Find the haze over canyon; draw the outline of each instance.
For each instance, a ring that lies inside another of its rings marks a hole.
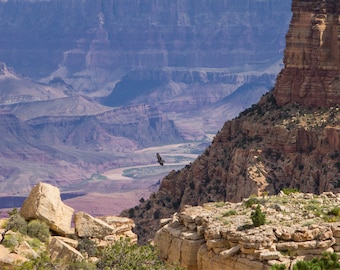
[[[121,210],[132,206],[158,188],[159,180],[173,169],[179,169],[194,160],[209,144],[212,138],[225,123],[256,102],[273,87],[277,75],[281,69],[286,34],[291,16],[291,1],[229,0],[180,0],[162,1],[152,0],[136,1],[90,0],[80,1],[74,0],[42,1],[9,0],[0,2],[0,118],[2,139],[0,143],[0,195],[5,198],[0,208],[13,207],[16,203],[10,196],[26,196],[34,184],[41,181],[47,182],[59,187],[75,208],[84,207],[88,212],[101,214],[108,205],[111,214],[117,214]],[[161,168],[157,163],[155,152],[160,152],[166,161],[165,166]],[[117,170],[127,167],[122,176]]]

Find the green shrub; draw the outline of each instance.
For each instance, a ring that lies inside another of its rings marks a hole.
[[[39,239],[35,238],[30,238],[32,239],[28,239],[26,240],[30,247],[35,251],[39,251],[42,245],[41,241]]]
[[[77,262],[73,262],[67,265],[67,268],[63,268],[63,269],[72,270],[97,270],[97,268],[95,264],[90,262],[88,262],[84,260],[85,261]]]
[[[340,216],[340,207],[335,207],[329,211],[328,214],[328,215],[339,216]]]
[[[32,259],[21,264],[16,266],[14,269],[17,270],[25,270],[29,269],[40,270],[50,270],[61,269],[63,268],[59,268],[56,263],[52,263],[50,259],[50,257],[47,252],[43,252],[36,258],[32,258]]]
[[[179,269],[171,266],[168,267],[161,261],[153,247],[150,245],[146,245],[140,246],[133,244],[127,239],[122,239],[116,242],[112,245],[105,248],[100,252],[99,260],[97,263],[97,268],[101,270],[111,269],[120,270],[131,270],[136,269],[141,270],[145,270],[154,269],[152,270]]]
[[[27,234],[31,237],[36,238],[43,242],[48,242],[48,241],[50,237],[50,233],[49,228],[47,224],[39,220],[32,220],[28,223],[27,230]]]
[[[16,208],[15,208],[10,212],[8,213],[9,215],[10,216],[6,227],[10,230],[14,231],[15,232],[19,232],[24,235],[28,234],[27,233],[27,223],[23,217],[18,213]]]
[[[237,213],[235,209],[232,209],[227,211],[221,214],[223,215],[221,216],[226,217],[236,215]]]
[[[82,253],[87,253],[89,257],[94,257],[97,253],[98,252],[96,244],[94,241],[88,238],[82,238],[78,240],[78,244],[77,249]]]
[[[298,193],[300,191],[296,188],[284,188],[283,187],[282,192],[287,195],[294,193]]]
[[[225,202],[216,202],[215,205],[215,207],[219,208],[225,206]]]
[[[338,261],[338,257],[337,253],[334,253],[326,252],[322,254],[321,258],[313,258],[312,260],[308,261],[299,261],[293,266],[293,270],[336,270],[340,269],[340,264]]]
[[[287,269],[285,265],[283,264],[275,264],[271,266],[270,270],[286,270]]]
[[[251,218],[254,226],[257,227],[258,227],[265,224],[266,220],[265,214],[261,211],[260,205],[258,204],[254,212],[251,213]]]
[[[244,202],[245,206],[249,208],[250,207],[253,205],[258,204],[260,203],[259,199],[255,197],[252,197],[250,198]]]
[[[12,251],[13,251],[16,246],[20,243],[20,238],[18,234],[6,234],[6,235],[2,243],[3,245]]]

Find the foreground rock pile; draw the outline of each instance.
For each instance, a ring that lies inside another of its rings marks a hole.
[[[325,252],[340,252],[340,194],[329,193],[318,195],[298,193],[293,193],[289,195],[282,194],[275,196],[252,197],[240,203],[208,203],[201,206],[192,207],[188,206],[180,213],[174,215],[172,219],[162,220],[163,227],[157,232],[154,241],[155,245],[160,251],[161,257],[171,263],[178,262],[182,266],[188,269],[232,270],[263,269],[268,269],[275,264],[283,264],[289,267],[299,260],[308,260]],[[250,217],[258,203],[266,217],[266,224],[255,228]]]
[[[77,249],[79,239],[90,239],[96,243],[97,247],[101,248],[113,243],[121,238],[128,237],[132,243],[137,243],[137,235],[132,232],[134,225],[133,221],[128,218],[111,216],[99,217],[96,218],[84,212],[78,212],[73,217],[74,209],[66,205],[61,201],[59,188],[45,183],[39,183],[33,189],[20,210],[20,215],[27,220],[38,220],[42,221],[48,225],[52,233],[47,249],[53,261],[63,261],[70,262],[81,261],[85,259],[84,254],[80,253]],[[0,269],[6,267],[10,267],[21,262],[27,261],[28,259],[37,257],[38,255],[30,246],[27,241],[24,240],[11,251],[0,244]],[[0,233],[4,232],[5,219],[0,224]],[[74,220],[74,227],[71,227],[72,220]],[[9,230],[9,234],[14,233]]]

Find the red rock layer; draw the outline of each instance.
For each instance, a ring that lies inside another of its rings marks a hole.
[[[289,30],[286,37],[286,46],[284,58],[285,67],[281,72],[278,77],[274,92],[275,97],[279,105],[295,102],[303,105],[321,107],[328,106],[332,106],[340,103],[340,32],[340,0],[293,0],[292,5],[293,14]]]

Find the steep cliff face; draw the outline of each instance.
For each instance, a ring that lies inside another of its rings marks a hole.
[[[340,66],[339,62],[340,54],[340,25],[339,21],[340,7],[339,1],[333,0],[326,1],[294,1],[292,6],[293,16],[287,36],[287,43],[284,56],[284,61],[285,67],[279,75],[275,89],[275,96],[279,105],[295,102],[306,105],[322,107],[335,105],[340,103],[340,79],[339,75],[340,71]]]
[[[199,158],[189,165],[179,171],[172,171],[162,181],[159,191],[153,194],[150,198],[132,211],[124,214],[135,218],[137,225],[136,229],[141,237],[142,242],[153,236],[147,229],[157,227],[157,218],[166,217],[188,205],[201,205],[205,202],[214,201],[227,201],[238,202],[252,194],[261,195],[264,191],[275,194],[285,187],[294,187],[303,192],[320,193],[326,191],[340,192],[339,178],[340,170],[339,158],[340,154],[340,106],[325,107],[318,110],[317,105],[331,105],[330,103],[318,104],[307,100],[316,100],[313,92],[307,92],[301,106],[293,98],[283,102],[282,96],[285,92],[280,88],[286,77],[288,81],[292,78],[283,76],[287,70],[291,70],[291,66],[286,66],[282,72],[274,91],[264,96],[259,102],[243,112],[236,119],[226,122],[221,131],[217,133],[212,143]],[[297,31],[301,24],[294,23],[301,10],[295,8],[302,2],[295,0],[292,5],[294,14],[290,28],[289,33]],[[329,94],[320,91],[318,100],[329,100]],[[306,7],[318,5],[319,1],[307,1]],[[333,92],[336,98],[340,98],[340,88],[335,88]],[[326,42],[322,45],[332,50],[334,44]],[[333,35],[334,30],[337,36],[338,28],[334,26],[328,35]],[[340,15],[338,9],[336,14],[332,8],[328,16]],[[339,66],[339,58],[334,58],[335,63],[330,66]],[[300,88],[291,88],[292,97]],[[325,74],[324,70],[314,69],[320,72],[320,76]],[[313,20],[307,20],[306,24],[313,25]],[[336,78],[328,77],[336,82]],[[326,76],[331,76],[332,71]],[[310,69],[305,68],[306,73]],[[287,40],[291,39],[288,34]],[[299,70],[296,66],[297,74]]]

